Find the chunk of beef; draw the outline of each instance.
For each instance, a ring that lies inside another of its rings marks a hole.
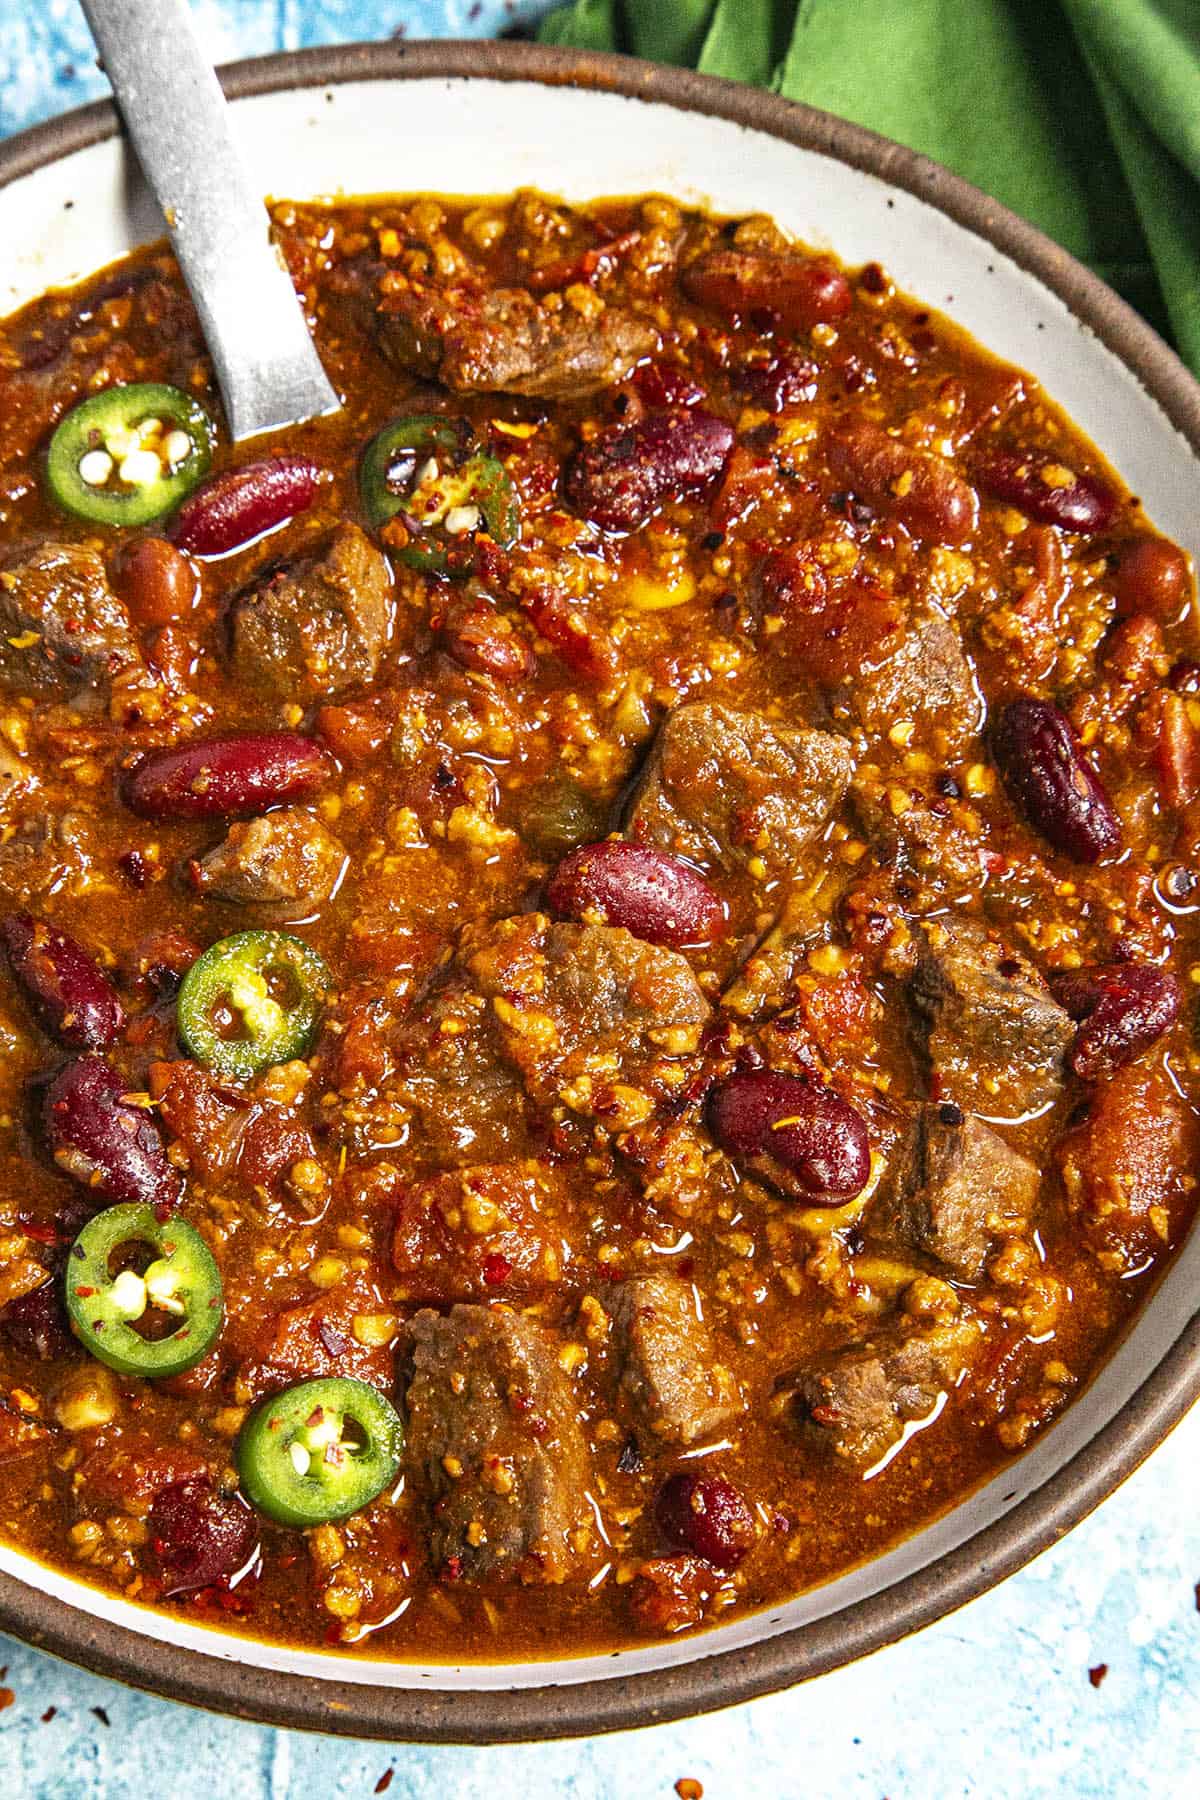
[[[396,1182],[392,1262],[399,1278],[399,1297],[408,1303],[439,1304],[458,1300],[498,1298],[534,1293],[553,1285],[561,1275],[572,1222],[564,1181],[555,1170],[532,1159],[523,1162],[481,1166],[433,1175],[421,1181]]]
[[[612,1324],[612,1352],[616,1366],[620,1401],[651,1444],[691,1444],[720,1432],[743,1408],[734,1372],[724,1364],[710,1330],[700,1317],[690,1287],[673,1275],[653,1273],[626,1281],[605,1297]]]
[[[672,711],[662,724],[628,809],[627,834],[636,842],[685,856],[705,868],[735,871],[753,861],[774,878],[792,876],[802,854],[818,836],[843,797],[853,768],[848,744],[829,733],[778,727],[756,713],[740,713],[720,705],[694,702]]]
[[[259,919],[271,923],[297,919],[316,911],[332,894],[347,860],[342,845],[313,814],[302,808],[287,808],[232,826],[224,840],[191,866],[193,884],[208,897],[253,907]]]
[[[1021,1233],[1027,1226],[1039,1192],[1040,1171],[981,1121],[948,1102],[920,1108],[895,1153],[883,1184],[871,1204],[870,1228],[886,1240],[931,1257],[958,1280],[978,1280],[996,1237]]]
[[[1161,1058],[1126,1065],[1097,1087],[1086,1120],[1063,1140],[1061,1157],[1063,1183],[1072,1219],[1103,1268],[1123,1275],[1143,1267],[1167,1245],[1178,1243],[1197,1204],[1198,1121],[1189,1104],[1180,1096]]]
[[[579,1420],[579,1404],[558,1364],[556,1340],[539,1324],[514,1312],[460,1304],[444,1316],[422,1310],[411,1323],[413,1373],[407,1389],[407,1459],[414,1481],[430,1507],[430,1553],[445,1577],[555,1584],[585,1571],[589,1560],[588,1453]]]
[[[0,842],[0,893],[27,904],[42,896],[83,888],[89,878],[96,849],[94,823],[88,815],[73,810],[59,814],[41,813],[23,818]]]
[[[961,756],[983,725],[984,707],[971,663],[965,652],[956,626],[931,609],[914,611],[896,649],[879,663],[867,662],[836,698],[836,708],[846,710],[870,736],[885,736],[899,721],[931,721],[942,754],[951,759]]]
[[[622,928],[547,922],[540,914],[498,925],[488,944],[471,958],[471,970],[500,1023],[503,1054],[520,1072],[530,1096],[547,1103],[558,1098],[602,1120],[610,1105],[620,1111],[615,1085],[635,1086],[663,1050],[693,1049],[710,1009],[685,958],[675,951],[645,943]],[[610,1058],[610,1074],[601,1082],[582,1072],[596,1058]]]
[[[127,610],[110,589],[102,557],[81,545],[45,543],[12,555],[0,571],[0,688],[40,698],[67,698],[87,687],[104,688],[117,672],[140,661]]]
[[[356,525],[343,524],[317,553],[276,567],[256,579],[233,603],[230,618],[232,661],[241,676],[291,698],[330,694],[374,678],[387,644],[391,626],[391,579],[385,558]]]
[[[917,959],[909,994],[925,1033],[936,1098],[948,1098],[967,1109],[989,1115],[1014,1117],[1041,1110],[1061,1092],[1065,1058],[1074,1037],[1074,1024],[1033,967],[1012,948],[992,938],[981,924],[967,919],[940,918],[926,922],[919,930]]]
[[[942,1395],[958,1383],[982,1337],[974,1321],[961,1320],[907,1335],[902,1328],[892,1327],[861,1343],[851,1344],[816,1358],[785,1384],[794,1391],[794,1412],[806,1443],[860,1472],[870,1469],[900,1440],[907,1424],[928,1418]]]
[[[630,1122],[624,1109],[661,1059],[694,1048],[710,1009],[685,958],[674,951],[644,943],[623,929],[550,922],[543,914],[528,914],[490,926],[445,969],[424,1004],[406,1019],[392,1045],[398,1071],[387,1087],[386,1102],[414,1118],[417,1145],[441,1168],[504,1162],[531,1152],[545,1127],[544,1111],[565,1104],[615,1130]],[[606,1059],[603,1077],[589,1072],[594,1058]]]
[[[385,276],[377,323],[380,344],[389,359],[458,393],[501,392],[548,399],[584,396],[625,379],[637,363],[658,349],[658,334],[650,323],[619,307],[611,305],[590,319],[567,304],[551,309],[523,289],[497,289],[482,294],[463,288],[441,290],[413,285],[397,286],[395,273]]]

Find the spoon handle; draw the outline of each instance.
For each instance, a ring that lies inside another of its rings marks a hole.
[[[126,126],[150,186],[164,214],[175,252],[196,307],[215,370],[235,441],[339,409],[340,400],[326,377],[280,254],[271,239],[263,199],[252,192],[232,135],[228,109],[215,73],[196,36],[187,0],[83,0],[83,6]]]

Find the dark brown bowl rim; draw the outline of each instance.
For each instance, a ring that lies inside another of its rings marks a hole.
[[[274,1725],[386,1740],[467,1743],[529,1741],[646,1726],[746,1701],[842,1666],[938,1619],[988,1589],[1062,1537],[1120,1484],[1176,1425],[1200,1392],[1200,1311],[1121,1410],[1073,1459],[1010,1513],[926,1567],[859,1602],[774,1638],[661,1670],[590,1681],[505,1690],[396,1688],[272,1671],[165,1643],[95,1616],[0,1572],[0,1627],[30,1644],[105,1676],[184,1702]],[[1200,385],[1150,327],[1094,275],[1033,227],[938,164],[850,122],[739,84],[626,58],[519,43],[432,41],[353,45],[279,54],[229,65],[220,72],[226,93],[234,98],[359,80],[480,77],[602,90],[732,121],[849,164],[925,201],[998,248],[1049,288],[1130,369],[1200,456]],[[118,115],[107,100],[69,113],[0,145],[0,187],[116,134]]]

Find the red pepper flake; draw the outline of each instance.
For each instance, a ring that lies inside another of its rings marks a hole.
[[[687,1777],[681,1777],[674,1784],[675,1791],[680,1800],[703,1800],[703,1787],[698,1779]]]
[[[1200,1613],[1200,1582],[1195,1584],[1194,1592],[1196,1609]]]
[[[41,1718],[41,1723],[48,1724],[56,1716],[57,1710],[56,1706],[52,1705],[46,1709]]]
[[[4,1710],[13,1705],[15,1700],[15,1695],[13,1689],[6,1687],[0,1687],[0,1711]]]
[[[482,1269],[484,1282],[490,1286],[500,1285],[508,1280],[512,1272],[512,1264],[510,1260],[498,1252],[491,1252],[484,1259]]]
[[[102,1706],[97,1705],[92,1707],[90,1710],[103,1727],[110,1727],[111,1721],[106,1709]]]
[[[381,1794],[386,1792],[392,1783],[394,1771],[390,1766],[380,1778],[376,1784],[374,1790],[375,1794]]]
[[[1094,1689],[1099,1689],[1107,1675],[1108,1671],[1108,1663],[1101,1663],[1088,1669],[1088,1679]]]

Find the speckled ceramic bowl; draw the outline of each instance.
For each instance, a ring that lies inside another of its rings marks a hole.
[[[656,190],[728,213],[766,211],[808,243],[829,246],[851,263],[879,258],[903,286],[952,316],[992,350],[1035,374],[1118,467],[1158,525],[1200,557],[1200,388],[1163,344],[1115,295],[1052,243],[943,169],[859,128],[751,89],[635,62],[509,44],[369,45],[272,57],[226,71],[238,134],[262,193],[295,198],[390,191],[505,192],[529,183],[576,200]],[[613,1654],[535,1663],[424,1666],[297,1650],[225,1635],[115,1598],[0,1548],[0,1626],[91,1669],[194,1703],[277,1723],[366,1736],[478,1741],[535,1738],[640,1725],[732,1703],[818,1674],[905,1635],[991,1586],[1063,1534],[1126,1477],[1182,1415],[1200,1389],[1200,1234],[1194,1234],[1120,1348],[1089,1388],[1033,1448],[947,1516],[872,1563],[796,1600],[699,1635]],[[108,106],[101,103],[14,139],[0,149],[0,307],[7,312],[49,285],[73,282],[162,230]]]

